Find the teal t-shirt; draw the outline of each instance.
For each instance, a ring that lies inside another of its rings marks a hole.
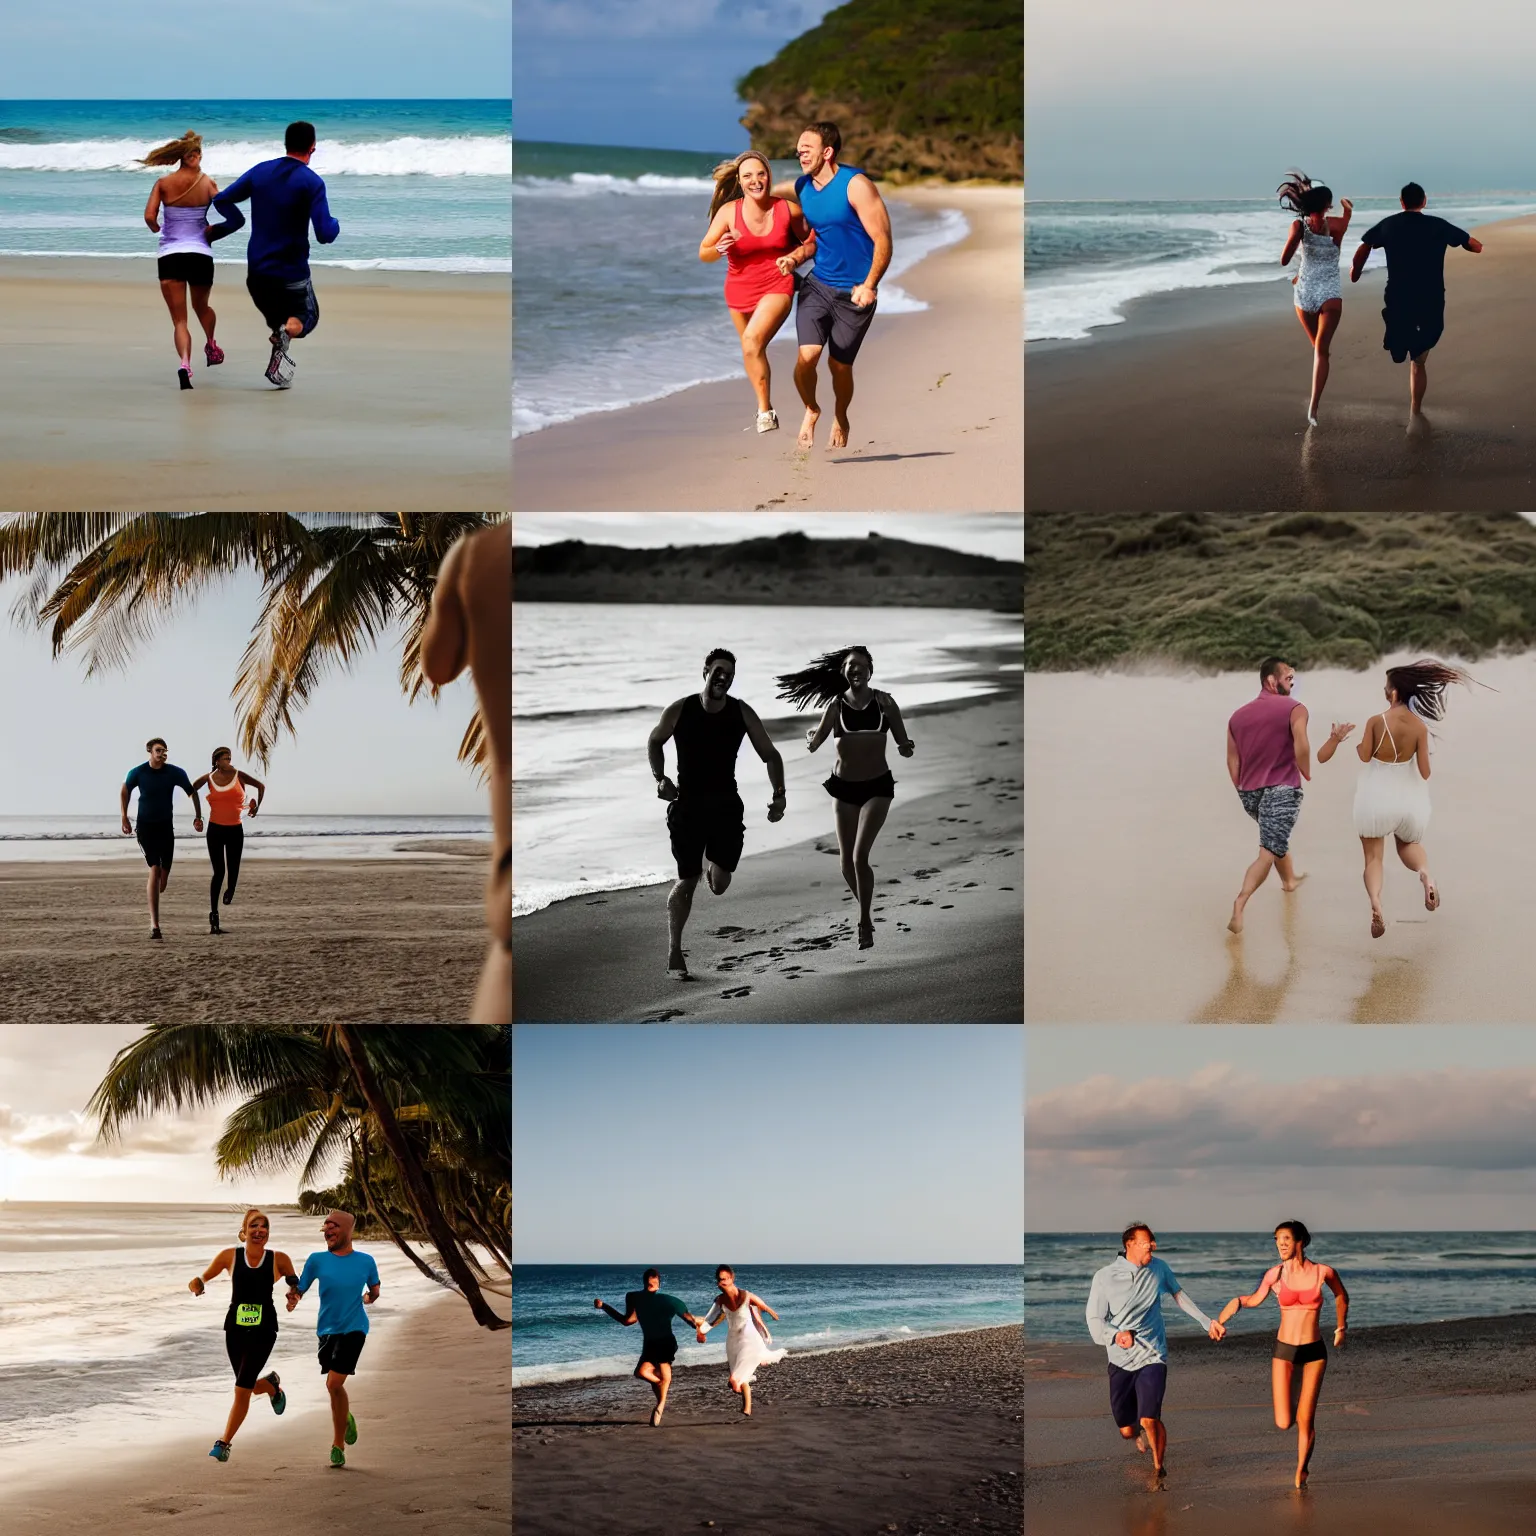
[[[369,1324],[362,1296],[364,1290],[380,1284],[376,1264],[371,1254],[354,1249],[350,1254],[341,1255],[326,1251],[309,1254],[299,1278],[298,1291],[304,1295],[312,1283],[319,1282],[320,1305],[316,1331],[318,1336],[354,1332],[368,1333]]]
[[[678,1298],[659,1292],[640,1291],[626,1293],[625,1314],[635,1312],[646,1340],[663,1340],[675,1338],[672,1328],[672,1317],[684,1317],[688,1309]]]

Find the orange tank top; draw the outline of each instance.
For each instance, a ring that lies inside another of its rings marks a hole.
[[[214,824],[227,826],[240,824],[245,801],[245,789],[237,774],[229,784],[221,787],[210,777],[206,785],[209,808],[209,821]]]

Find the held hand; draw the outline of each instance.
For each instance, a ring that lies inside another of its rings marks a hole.
[[[867,283],[862,283],[851,289],[850,300],[855,306],[861,308],[875,305],[877,298],[877,292],[874,286]]]
[[[707,1336],[705,1331],[701,1327],[696,1334],[696,1339],[698,1343],[702,1344],[707,1342]]]
[[[1225,1337],[1226,1329],[1224,1325],[1218,1321],[1214,1321],[1209,1330],[1209,1336],[1212,1341],[1220,1341]]]
[[[1118,1347],[1128,1350],[1134,1345],[1134,1334],[1128,1330],[1123,1330],[1115,1335],[1114,1341]]]
[[[915,749],[915,743],[909,740],[898,744],[898,752],[902,757],[907,758],[912,756]]]
[[[300,1298],[297,1292],[291,1290],[287,1293],[286,1300],[286,1308],[288,1312],[292,1312],[298,1304]]]
[[[664,776],[657,784],[657,797],[664,801],[675,801],[678,797],[678,790],[670,777]]]
[[[778,794],[769,803],[767,813],[767,819],[770,823],[782,820],[785,812],[786,800],[784,795]]]
[[[798,263],[795,257],[791,255],[785,255],[776,259],[775,265],[780,275],[787,276],[794,271]]]

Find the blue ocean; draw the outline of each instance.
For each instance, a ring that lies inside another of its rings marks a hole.
[[[141,218],[156,172],[135,164],[149,149],[195,129],[204,139],[204,170],[224,187],[251,166],[282,154],[283,129],[299,117],[315,123],[318,143],[311,167],[326,180],[329,206],[343,227],[337,243],[313,251],[316,266],[457,273],[510,272],[510,102],[502,100],[310,100],[292,101],[0,101],[0,256],[153,258],[156,241]],[[243,261],[245,231],[215,246],[219,262]]]
[[[778,1324],[768,1320],[775,1344],[796,1353],[828,1351],[1020,1322],[1023,1272],[1019,1265],[743,1265],[738,1265],[737,1283],[759,1296],[781,1315]],[[696,1316],[702,1316],[716,1293],[713,1265],[675,1265],[643,1260],[629,1265],[513,1265],[513,1386],[632,1373],[641,1343],[638,1327],[625,1329],[592,1306],[597,1297],[622,1310],[626,1291],[643,1289],[641,1275],[648,1262],[661,1270],[661,1290],[680,1299]],[[678,1365],[724,1362],[725,1330],[713,1328],[705,1345],[696,1344],[691,1328],[677,1320]]]

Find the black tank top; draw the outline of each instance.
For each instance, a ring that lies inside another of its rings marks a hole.
[[[232,1297],[225,1321],[225,1328],[236,1332],[277,1331],[277,1318],[272,1296],[275,1280],[275,1257],[270,1249],[265,1253],[259,1266],[253,1270],[246,1262],[244,1243],[235,1248],[231,1271]],[[258,1315],[249,1309],[260,1308]]]
[[[728,694],[719,713],[711,713],[705,709],[698,695],[691,695],[685,702],[674,734],[678,755],[678,786],[680,795],[698,796],[730,794],[736,792],[735,765],[738,751],[746,730],[740,703]]]

